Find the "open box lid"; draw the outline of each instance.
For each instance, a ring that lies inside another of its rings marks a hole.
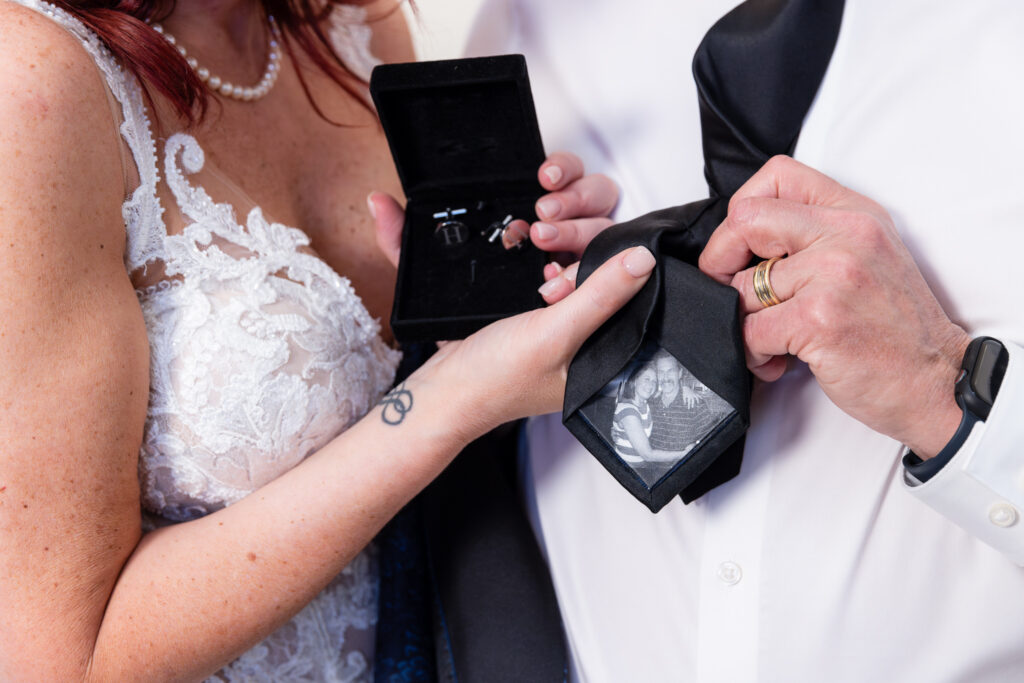
[[[545,157],[532,99],[525,59],[521,54],[427,62],[379,65],[372,73],[370,88],[405,194],[409,199],[443,196],[455,189],[487,193],[499,187],[502,194],[539,190],[536,174]]]

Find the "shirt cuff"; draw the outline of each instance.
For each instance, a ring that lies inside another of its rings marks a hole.
[[[904,484],[911,493],[980,540],[991,546],[1019,565],[1024,566],[1024,522],[1021,518],[1024,507],[1024,420],[1020,419],[1024,414],[1024,350],[1021,346],[1003,341],[1010,357],[1002,384],[987,420],[976,424],[964,444],[946,465],[927,481],[919,484],[904,471]]]

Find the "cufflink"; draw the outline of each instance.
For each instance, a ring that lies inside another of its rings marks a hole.
[[[449,208],[444,211],[432,214],[434,219],[441,219],[435,228],[434,237],[446,247],[451,247],[463,244],[469,238],[469,230],[465,223],[453,218],[467,213],[466,208],[456,209]]]
[[[481,233],[490,244],[500,240],[506,250],[511,248],[522,249],[529,234],[524,234],[518,225],[513,225],[516,221],[511,214],[507,214],[502,220],[491,223],[486,230]]]
[[[508,225],[512,222],[513,218],[511,214],[507,214],[502,220],[493,222],[481,234],[486,237],[489,243],[493,243],[499,239]]]

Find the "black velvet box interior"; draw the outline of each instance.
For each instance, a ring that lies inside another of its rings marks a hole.
[[[534,203],[544,192],[537,180],[538,169],[545,157],[534,110],[525,61],[521,54],[490,57],[376,66],[369,85],[407,200],[406,215],[391,324],[397,338],[403,341],[427,341],[462,338],[493,321],[543,305],[536,288],[542,283],[546,254],[525,241],[522,248],[505,251],[499,239],[488,241],[490,226],[508,216],[534,222]],[[446,243],[435,214],[449,210],[465,209],[465,213],[451,218],[466,225],[468,237],[460,244]]]

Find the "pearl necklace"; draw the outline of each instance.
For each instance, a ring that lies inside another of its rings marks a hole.
[[[193,57],[188,56],[186,49],[177,43],[177,40],[158,23],[153,24],[152,28],[158,33],[181,54],[200,80],[216,93],[241,101],[254,101],[266,96],[275,84],[279,74],[282,55],[280,44],[280,31],[273,16],[268,14],[268,22],[270,30],[269,51],[267,64],[261,79],[255,86],[245,87],[236,85],[211,73],[207,68],[199,66],[198,61]]]

